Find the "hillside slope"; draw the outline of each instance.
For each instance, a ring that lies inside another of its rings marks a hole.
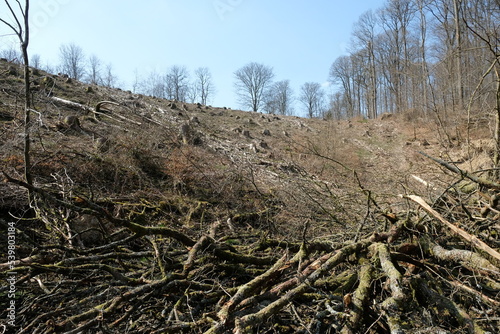
[[[159,99],[103,87],[91,86],[60,76],[33,70],[32,172],[35,179],[33,187],[23,183],[23,115],[22,83],[17,66],[0,60],[0,167],[6,182],[0,184],[0,230],[6,235],[16,227],[15,262],[7,260],[7,246],[0,250],[2,281],[15,274],[15,283],[0,290],[0,304],[16,303],[15,322],[18,333],[121,333],[224,332],[294,333],[298,332],[333,333],[377,333],[486,332],[498,327],[500,286],[498,264],[497,189],[464,180],[458,174],[446,171],[419,151],[470,171],[491,167],[487,136],[478,124],[471,131],[477,149],[460,145],[464,131],[460,123],[444,130],[457,134],[445,146],[441,130],[431,119],[406,121],[404,115],[385,115],[375,120],[336,121],[271,115]],[[491,250],[457,237],[410,198],[399,195],[421,195],[458,227],[478,236]],[[31,207],[27,200],[27,188],[36,194]],[[15,287],[16,299],[9,298],[10,287]],[[8,310],[0,312],[2,321],[11,314]]]

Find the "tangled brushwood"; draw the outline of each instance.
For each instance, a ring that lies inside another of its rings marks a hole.
[[[6,181],[19,187],[27,188],[37,195],[39,218],[45,222],[43,235],[50,235],[49,229],[65,229],[64,224],[76,223],[75,234],[63,242],[40,236],[33,237],[28,231],[35,228],[19,222],[17,232],[20,247],[32,249],[30,255],[16,262],[17,286],[21,292],[16,296],[18,333],[125,333],[129,332],[172,333],[422,333],[495,333],[500,324],[500,280],[498,244],[498,185],[472,176],[476,184],[468,184],[469,193],[464,193],[462,184],[453,185],[437,199],[432,207],[417,195],[403,196],[409,207],[403,212],[385,214],[389,228],[349,240],[340,235],[333,235],[326,240],[307,240],[307,223],[304,227],[302,243],[273,238],[263,230],[248,227],[258,215],[247,217],[244,225],[237,216],[227,221],[216,220],[195,233],[174,228],[161,218],[152,225],[147,217],[165,217],[174,208],[172,203],[130,202],[108,201],[96,204],[89,199],[76,198],[71,202],[50,191],[31,186],[4,173]],[[2,264],[2,279],[6,279],[9,268]],[[68,218],[76,215],[80,217],[77,223]],[[1,220],[2,227],[7,228],[7,221]]]

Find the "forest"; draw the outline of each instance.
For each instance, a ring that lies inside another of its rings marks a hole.
[[[429,113],[438,113],[458,111],[465,112],[484,110],[494,110],[497,105],[498,60],[499,12],[499,1],[451,1],[445,0],[423,1],[389,1],[386,7],[376,13],[368,12],[362,16],[354,28],[351,55],[338,58],[333,64],[330,71],[330,77],[341,85],[342,89],[334,97],[335,110],[341,110],[347,117],[361,113],[373,118],[381,111],[397,112],[404,110],[418,110]]]

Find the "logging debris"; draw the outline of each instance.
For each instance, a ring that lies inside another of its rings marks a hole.
[[[497,238],[493,233],[485,240],[460,226],[467,223],[459,213],[464,203],[441,214],[439,204],[433,208],[420,196],[406,194],[400,198],[418,205],[408,211],[405,218],[392,219],[394,225],[387,231],[375,231],[357,241],[345,240],[324,246],[305,240],[295,246],[257,234],[250,235],[218,220],[198,238],[165,226],[149,226],[114,217],[103,206],[89,202],[76,206],[55,197],[45,190],[30,186],[5,174],[6,181],[34,191],[45,202],[58,207],[94,216],[100,221],[107,221],[122,231],[117,235],[105,234],[107,244],[88,249],[78,249],[65,246],[43,246],[31,258],[17,262],[18,286],[32,286],[19,296],[19,308],[26,320],[20,328],[19,334],[51,330],[60,333],[134,331],[157,333],[378,333],[494,333],[500,324],[500,276],[498,251],[488,243]],[[1,264],[2,275],[9,275],[8,265]],[[237,244],[226,243],[232,238],[245,240]],[[476,207],[468,210],[475,216],[481,209]],[[446,197],[448,201],[455,191],[449,191]],[[134,243],[142,245],[134,251]]]

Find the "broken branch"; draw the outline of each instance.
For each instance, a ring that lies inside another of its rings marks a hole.
[[[403,198],[407,198],[417,203],[429,213],[439,220],[442,224],[449,228],[450,230],[461,237],[466,241],[485,252],[495,259],[496,261],[500,262],[500,253],[490,247],[485,243],[479,239],[475,236],[468,233],[462,229],[454,225],[446,220],[436,211],[429,206],[421,197],[414,195],[408,195]]]

